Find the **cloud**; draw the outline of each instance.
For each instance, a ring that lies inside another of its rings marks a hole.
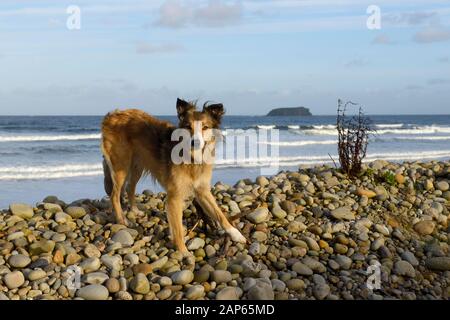
[[[411,91],[422,90],[423,88],[423,86],[417,85],[408,85],[404,88],[407,90],[413,90]]]
[[[396,14],[389,14],[383,17],[383,20],[389,22],[393,24],[420,25],[423,24],[437,18],[437,13],[435,12],[404,12],[406,13]]]
[[[151,54],[164,53],[168,53],[179,52],[184,50],[184,46],[177,44],[153,44],[142,42],[141,42],[136,45],[136,53],[139,54]]]
[[[438,25],[434,25],[436,26],[429,26],[419,31],[413,36],[413,40],[418,43],[426,43],[441,42],[450,40],[450,29],[444,28],[445,27]]]
[[[429,79],[427,83],[430,85],[441,85],[450,83],[450,79],[440,78],[432,78],[434,79]]]
[[[180,0],[167,0],[160,8],[159,17],[155,24],[163,27],[172,28],[181,28],[189,25],[193,25],[209,27],[219,27],[237,24],[241,20],[243,11],[242,6],[240,3],[227,4],[220,0],[209,0],[207,4],[202,6],[192,5],[191,6],[183,4]]]
[[[395,44],[395,42],[390,39],[386,34],[379,34],[373,39],[372,44],[376,44],[387,45]]]
[[[210,0],[207,6],[199,8],[196,10],[194,15],[195,23],[206,26],[211,27],[218,27],[237,23],[241,20],[242,14],[242,6],[238,3],[227,5],[218,0]]]
[[[450,57],[448,56],[443,56],[441,57],[440,57],[436,60],[441,63],[446,63],[450,62]]]
[[[368,59],[360,58],[356,58],[354,59],[353,59],[344,63],[344,66],[347,68],[363,67],[369,64],[370,63],[366,60]]]

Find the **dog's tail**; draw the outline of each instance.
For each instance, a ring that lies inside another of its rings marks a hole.
[[[113,183],[110,169],[108,164],[104,157],[103,159],[103,163],[104,179],[104,187],[105,191],[108,196],[111,196],[112,191],[113,187]]]

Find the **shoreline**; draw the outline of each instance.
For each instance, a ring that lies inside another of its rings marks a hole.
[[[137,196],[139,209],[145,211],[144,215],[129,213],[127,218],[136,224],[129,229],[109,222],[109,201],[84,199],[68,204],[51,195],[33,207],[13,203],[9,209],[0,210],[0,299],[177,299],[438,299],[448,299],[450,295],[449,219],[450,201],[450,161],[407,162],[395,163],[379,160],[364,164],[364,175],[352,181],[330,165],[303,167],[296,171],[282,172],[274,176],[240,180],[234,186],[218,183],[212,189],[220,206],[251,242],[245,245],[233,243],[220,231],[211,228],[202,220],[196,225],[198,219],[195,207],[191,205],[184,211],[185,225],[189,231],[196,226],[187,236],[188,247],[195,256],[195,264],[184,261],[169,241],[167,220],[164,210],[164,193],[153,193],[147,190]],[[77,267],[81,274],[79,290],[66,284],[69,267]],[[379,289],[370,290],[367,280],[375,280],[364,272],[380,264]]]

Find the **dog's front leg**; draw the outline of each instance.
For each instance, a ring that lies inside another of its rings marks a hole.
[[[239,230],[232,226],[224,214],[220,209],[217,204],[215,199],[210,190],[209,186],[205,187],[201,187],[196,190],[196,198],[198,202],[204,211],[212,218],[216,221],[218,221],[221,226],[231,237],[233,241],[242,243],[246,243],[246,238],[241,234]]]
[[[190,254],[186,247],[184,240],[184,230],[182,222],[183,208],[183,199],[176,195],[168,194],[167,199],[167,208],[168,220],[171,233],[172,239],[178,250],[186,256]]]

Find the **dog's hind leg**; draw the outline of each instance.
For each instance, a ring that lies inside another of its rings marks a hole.
[[[218,222],[221,226],[231,237],[233,241],[242,243],[246,243],[246,238],[241,234],[239,230],[232,226],[224,214],[220,209],[217,204],[215,199],[210,190],[209,185],[203,185],[195,189],[195,196],[198,202],[205,212],[214,220]]]
[[[143,171],[141,167],[137,166],[133,166],[130,170],[128,182],[128,186],[127,190],[129,206],[130,210],[137,214],[141,215],[145,214],[142,211],[137,208],[136,203],[135,195],[136,191],[136,186],[138,182],[142,176]]]

